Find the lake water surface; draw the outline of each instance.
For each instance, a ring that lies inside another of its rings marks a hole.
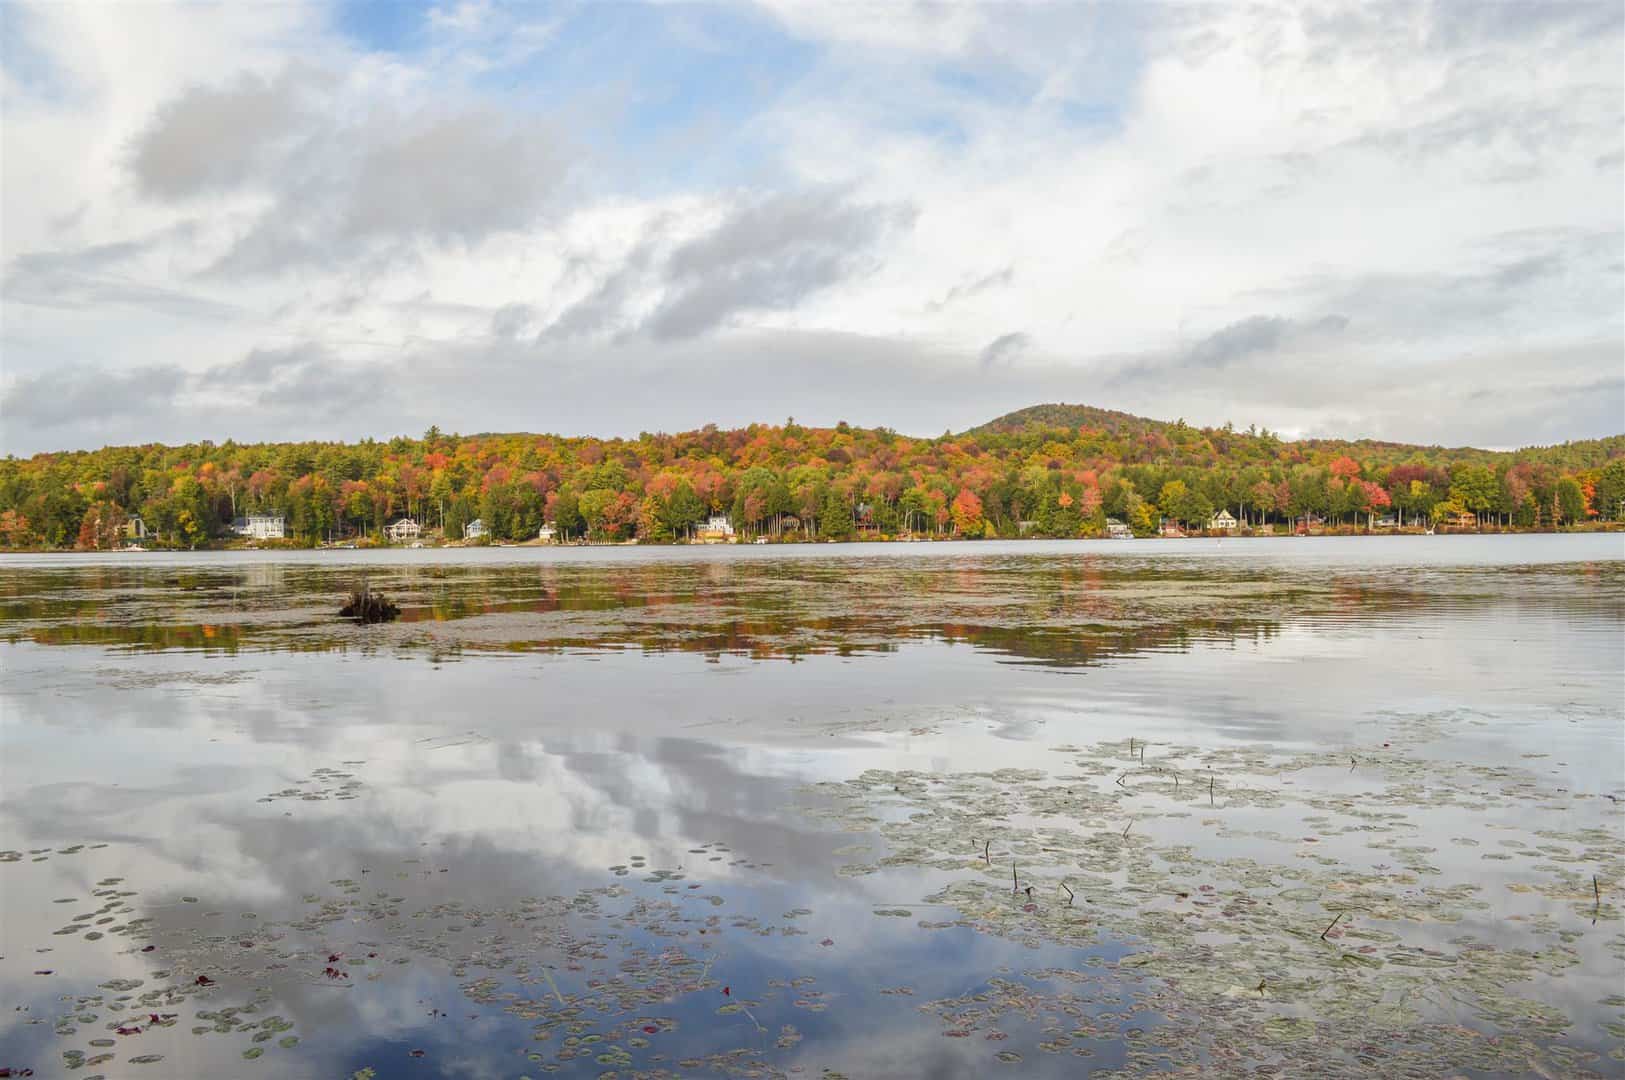
[[[989,1076],[1300,1075],[1308,1055],[1323,1076],[1622,1076],[1625,1068],[1625,536],[1481,537],[3,557],[0,577],[0,1068],[46,1077]],[[362,579],[403,606],[397,623],[361,627],[335,617],[343,593]]]

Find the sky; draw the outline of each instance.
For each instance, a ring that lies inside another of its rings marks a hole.
[[[1199,424],[1255,424],[1283,433],[1513,448],[1625,432],[1625,5],[1605,3],[945,3],[755,0],[711,4],[277,3],[22,3],[0,2],[0,452],[19,454],[127,443],[385,437],[427,429],[620,435],[766,422],[879,425],[932,436],[1043,401],[1084,403]]]

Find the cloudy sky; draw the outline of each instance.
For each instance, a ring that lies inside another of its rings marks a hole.
[[[19,453],[126,442],[384,436],[427,428],[620,434],[766,421],[883,424],[921,435],[962,428],[1028,403],[1061,400],[1280,431],[1508,446],[1625,432],[1625,11],[1617,1],[1374,4],[906,3],[746,0],[715,4],[115,4],[0,5],[0,451]]]

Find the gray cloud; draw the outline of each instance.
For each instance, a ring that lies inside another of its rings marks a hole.
[[[79,226],[90,209],[89,202],[82,202],[75,209],[64,214],[52,217],[49,222],[52,233],[70,232]]]
[[[528,228],[557,195],[570,166],[556,133],[536,118],[487,109],[432,106],[413,111],[347,108],[334,74],[293,65],[274,80],[245,75],[224,87],[196,87],[160,107],[130,148],[126,164],[141,194],[161,202],[248,192],[266,197],[266,203],[212,270],[217,276],[276,274],[306,265],[348,265],[412,241],[472,245],[491,235]]]
[[[1339,333],[1350,323],[1346,316],[1329,315],[1307,322],[1272,316],[1253,316],[1228,325],[1202,339],[1189,349],[1181,359],[1186,364],[1213,368],[1224,367],[1239,359],[1253,354],[1273,351],[1294,340],[1301,341],[1314,335]]]
[[[730,316],[747,310],[790,310],[807,297],[873,266],[870,254],[879,241],[894,228],[911,226],[915,217],[912,208],[895,205],[854,203],[832,188],[772,196],[739,206],[715,229],[676,248],[665,265],[667,296],[644,325],[657,340],[687,338],[722,325]]]
[[[167,411],[172,399],[185,382],[184,371],[171,365],[157,365],[123,372],[78,368],[54,371],[17,379],[8,387],[0,404],[6,427],[47,429],[70,425],[97,424],[110,418],[129,417]]]
[[[330,86],[333,80],[309,69],[289,68],[273,80],[247,74],[222,87],[197,86],[161,107],[130,147],[128,166],[142,193],[154,199],[175,200],[271,182],[291,151],[299,127],[313,118],[311,92]]]
[[[407,233],[470,243],[495,232],[518,230],[528,224],[552,194],[566,167],[551,140],[543,139],[531,124],[490,111],[476,110],[405,120],[374,134],[358,156],[353,179],[343,190],[340,225],[347,237],[363,238]]]
[[[298,419],[343,415],[360,406],[381,407],[395,405],[394,379],[376,366],[345,362],[326,347],[309,342],[283,347],[253,349],[240,360],[206,369],[194,379],[197,389],[224,393],[251,407]]]
[[[1272,287],[1251,290],[1236,299],[1241,302],[1264,305],[1285,304],[1333,314],[1297,321],[1255,316],[1222,328],[1191,349],[1191,359],[1227,362],[1250,350],[1330,343],[1332,334],[1350,333],[1365,344],[1507,338],[1528,334],[1550,337],[1560,321],[1568,341],[1595,335],[1618,336],[1624,328],[1618,303],[1619,290],[1625,283],[1625,236],[1614,230],[1546,228],[1507,231],[1488,235],[1471,247],[1460,271],[1398,269],[1341,275],[1323,274],[1292,278]],[[1307,330],[1325,335],[1317,343],[1286,340]]]
[[[1522,46],[1532,41],[1548,47],[1566,47],[1599,35],[1617,34],[1625,23],[1625,9],[1614,3],[1548,3],[1534,2],[1483,4],[1470,0],[1434,4],[1427,13],[1426,34],[1434,47],[1470,49],[1492,44]],[[1393,8],[1384,12],[1392,19]]]
[[[512,340],[517,340],[536,319],[536,312],[530,305],[519,303],[510,303],[499,308],[491,315],[490,332],[494,337]]]
[[[346,417],[361,405],[380,413],[395,408],[397,401],[392,373],[369,366],[324,362],[306,365],[292,370],[288,376],[265,390],[258,397],[257,406],[283,410],[286,416],[300,418],[311,416],[327,418]]]
[[[329,265],[353,263],[418,239],[444,244],[472,245],[492,235],[529,228],[556,194],[568,167],[544,132],[488,110],[404,117],[369,114],[364,124],[322,132],[284,162],[285,175],[275,192],[275,201],[213,269],[220,276],[274,274],[307,264]]]
[[[1497,170],[1487,174],[1489,178],[1516,178],[1524,173],[1507,171],[1522,165],[1536,171],[1545,162],[1574,146],[1595,145],[1599,137],[1617,142],[1619,115],[1616,88],[1599,86],[1583,88],[1559,103],[1509,100],[1486,103],[1478,102],[1404,125],[1372,130],[1335,149],[1374,149],[1416,162],[1464,148],[1482,153],[1492,151]]]
[[[982,369],[987,370],[1004,366],[1030,349],[1033,343],[1031,336],[1023,332],[1011,332],[1000,336],[983,348],[978,355],[978,363]]]
[[[1337,343],[1350,324],[1350,318],[1340,314],[1330,314],[1314,318],[1300,319],[1267,315],[1254,315],[1226,325],[1208,334],[1190,346],[1149,352],[1124,359],[1109,380],[1111,385],[1121,388],[1144,383],[1165,382],[1178,372],[1183,379],[1192,371],[1223,372],[1247,361],[1283,354],[1298,357],[1316,353]]]
[[[1007,287],[1014,279],[1014,266],[1007,266],[1002,269],[951,288],[943,297],[928,304],[926,310],[936,313],[962,300],[967,299],[992,289]]]
[[[149,284],[136,277],[128,268],[156,245],[155,238],[94,245],[78,249],[30,252],[17,255],[6,265],[1,291],[6,301],[48,308],[76,310],[116,305],[163,311],[180,316],[227,320],[241,314],[241,309],[186,290]]]
[[[1238,357],[1258,352],[1272,350],[1278,346],[1292,325],[1291,320],[1269,316],[1254,316],[1231,324],[1209,335],[1190,349],[1187,356],[1190,363],[1210,367],[1222,367]]]
[[[752,312],[789,310],[820,291],[863,274],[879,264],[875,248],[895,230],[911,228],[916,211],[905,205],[855,202],[838,189],[817,188],[738,202],[713,228],[668,248],[664,241],[672,223],[659,222],[648,237],[586,297],[565,311],[542,335],[544,340],[564,340],[617,328],[642,333],[661,341],[680,341],[719,328],[736,315]],[[658,298],[641,318],[631,309],[648,293]]]
[[[401,416],[412,414],[401,396],[402,386],[423,393],[433,380],[409,377],[399,369],[345,361],[320,344],[254,349],[239,360],[192,372],[170,364],[154,364],[123,371],[70,368],[12,379],[0,401],[0,438],[6,452],[82,446],[87,433],[114,443],[183,442],[200,438],[282,440],[322,437],[354,440],[378,428],[394,432]]]
[[[240,360],[211,367],[200,374],[197,381],[202,388],[236,391],[267,386],[275,382],[281,374],[297,370],[327,358],[326,354],[312,345],[306,345],[278,348],[255,348]]]
[[[622,264],[607,273],[586,296],[569,307],[542,332],[539,341],[564,341],[624,329],[632,307],[641,292],[648,287],[653,279],[657,259],[656,244],[667,227],[667,222],[657,221],[649,229],[650,235],[634,247]]]

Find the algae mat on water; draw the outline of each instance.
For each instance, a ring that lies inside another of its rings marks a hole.
[[[841,867],[842,874],[926,873],[934,882],[920,903],[950,907],[961,925],[1033,945],[1060,943],[1087,950],[1110,938],[1128,938],[1134,950],[1111,965],[1129,994],[1128,1012],[1155,1020],[1130,1036],[1125,1063],[1100,1075],[1147,1072],[1291,1074],[1312,1045],[1318,1074],[1329,1076],[1618,1075],[1625,1066],[1625,928],[1618,896],[1625,879],[1625,807],[1616,795],[1551,789],[1528,770],[1451,761],[1430,752],[1460,716],[1374,717],[1385,738],[1347,752],[1275,752],[1265,748],[1206,749],[1119,741],[1087,748],[1059,746],[1065,769],[953,774],[872,770],[849,782],[817,784],[820,805],[811,809],[850,832],[879,838],[870,860]],[[1012,1010],[1080,1016],[1083,999],[1071,989],[1046,997],[1021,984],[995,981],[981,993],[928,1005],[949,1037],[986,1036]],[[1089,1056],[1101,1033],[1085,1023],[1069,1033],[1056,1026],[1039,1051]],[[1607,1018],[1592,1031],[1578,1026],[1562,1003],[1588,993]],[[1446,852],[1430,841],[1457,825]]]

